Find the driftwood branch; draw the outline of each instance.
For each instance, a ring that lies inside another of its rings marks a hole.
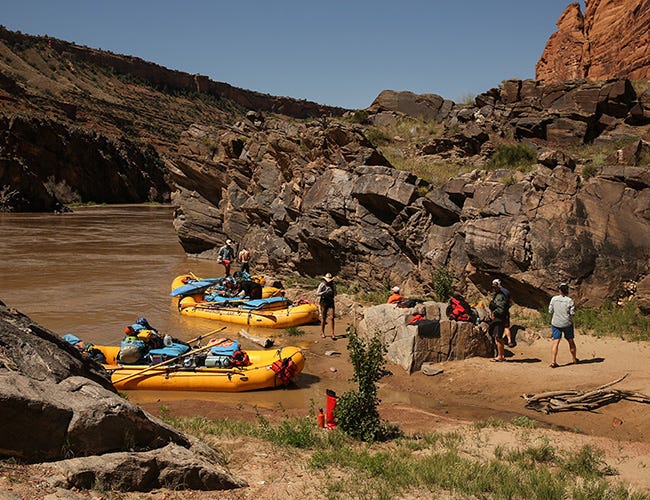
[[[650,397],[646,395],[633,391],[611,389],[607,389],[627,378],[627,374],[618,379],[586,392],[575,390],[553,391],[537,394],[525,394],[522,396],[526,401],[526,407],[547,414],[562,411],[590,411],[605,405],[617,402],[623,399],[644,403],[650,403]]]
[[[271,338],[265,338],[253,335],[242,328],[239,332],[239,336],[246,338],[254,343],[266,348],[273,346],[274,342]]]

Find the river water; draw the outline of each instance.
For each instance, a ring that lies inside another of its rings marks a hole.
[[[211,277],[223,275],[223,268],[215,262],[186,256],[179,242],[172,223],[172,209],[168,206],[103,206],[78,208],[68,214],[0,214],[0,299],[58,335],[73,333],[84,340],[97,344],[117,345],[123,337],[124,327],[132,323],[139,317],[146,317],[159,331],[187,340],[225,325],[227,329],[218,336],[237,338],[241,326],[182,316],[178,313],[176,302],[169,294],[173,277],[191,271],[200,276]],[[239,401],[265,406],[277,405],[280,400],[285,407],[308,407],[311,398],[322,399],[325,389],[319,381],[308,375],[308,366],[300,377],[301,382],[291,390],[231,394],[223,393],[199,393],[131,391],[128,398],[134,401],[189,399]],[[254,334],[261,336],[272,336],[280,333],[274,330],[255,329]]]
[[[73,333],[86,341],[98,344],[117,345],[123,337],[124,327],[143,316],[160,331],[181,339],[188,340],[223,326],[227,328],[217,336],[237,338],[241,326],[182,316],[178,312],[176,302],[169,294],[174,276],[191,272],[203,277],[221,276],[224,268],[213,261],[186,256],[174,231],[171,206],[86,206],[67,214],[0,214],[0,299],[58,335]],[[234,393],[128,391],[127,398],[137,403],[193,400],[198,404],[247,404],[261,407],[309,410],[313,403],[323,407],[326,388],[341,393],[354,387],[349,381],[319,378],[309,367],[316,362],[315,353],[306,352],[306,368],[289,387],[277,390]],[[426,408],[436,406],[429,399],[406,391],[383,389],[380,394],[384,402]],[[309,341],[297,336],[278,339],[277,345],[293,344],[309,351]],[[263,337],[281,336],[282,331],[256,328],[251,333]],[[321,328],[317,325],[301,327],[317,339]],[[337,320],[337,334],[344,334],[347,322],[345,317]],[[260,348],[243,340],[244,348]],[[346,356],[345,348],[340,344],[341,355]]]

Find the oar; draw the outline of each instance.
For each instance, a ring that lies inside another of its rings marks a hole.
[[[140,371],[117,380],[112,382],[115,384],[141,375],[151,370],[159,368],[170,364],[181,359],[194,354],[204,351],[229,339],[223,339],[222,341],[204,346],[197,349],[191,350],[184,354],[175,357],[163,362],[146,368]]]
[[[277,322],[277,316],[273,313],[271,312],[265,313],[254,311],[245,311],[249,314],[252,315],[261,316],[271,320],[274,322]]]
[[[200,278],[190,271],[188,274],[194,279],[200,281],[208,281],[217,282],[222,280],[224,279],[220,277],[206,278]]]
[[[227,328],[225,326],[218,329],[216,329],[205,334],[203,334],[186,342],[188,344],[190,344],[196,342],[213,335]]]

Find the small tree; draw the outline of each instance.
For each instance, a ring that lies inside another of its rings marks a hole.
[[[364,441],[371,442],[386,436],[386,428],[382,425],[377,408],[380,402],[377,393],[376,382],[383,376],[385,363],[384,356],[386,349],[378,333],[367,341],[360,338],[354,326],[350,325],[347,329],[349,342],[347,347],[354,371],[352,380],[358,383],[358,390],[344,393],[337,401],[336,412],[336,419],[340,429],[352,437]]]
[[[439,268],[433,275],[433,287],[438,300],[442,302],[445,302],[449,300],[453,294],[454,290],[454,279],[452,274],[445,268]]]

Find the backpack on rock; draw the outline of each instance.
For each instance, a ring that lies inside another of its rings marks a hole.
[[[446,311],[448,318],[457,321],[474,322],[474,313],[469,303],[459,294],[455,294],[450,300],[449,304]]]

